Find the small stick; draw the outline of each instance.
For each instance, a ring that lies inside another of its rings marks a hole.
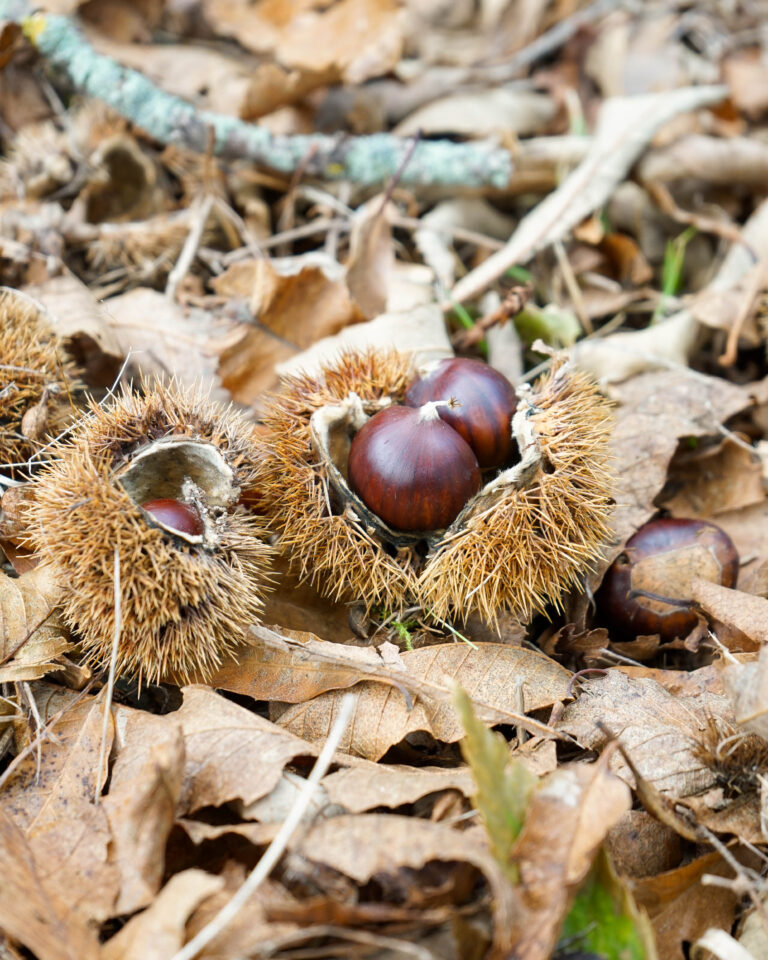
[[[115,628],[109,666],[108,681],[106,689],[100,748],[95,786],[94,803],[99,804],[100,786],[106,758],[106,745],[113,695],[119,640],[122,625],[121,608],[121,592],[120,565],[118,545],[115,545],[114,554],[114,594]]]

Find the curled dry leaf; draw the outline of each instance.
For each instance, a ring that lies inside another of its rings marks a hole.
[[[549,658],[535,651],[484,642],[474,649],[462,643],[437,645],[403,653],[404,672],[391,672],[387,685],[369,680],[360,684],[354,692],[357,699],[354,718],[339,749],[374,760],[380,759],[390,748],[414,731],[427,731],[438,741],[455,742],[462,737],[462,727],[450,701],[448,678],[459,683],[468,693],[478,714],[491,722],[527,726],[546,735],[547,728],[520,715],[550,706],[566,697],[570,673]],[[284,728],[311,741],[321,740],[326,736],[337,707],[340,693],[330,691],[304,704],[288,708],[280,716],[278,722]],[[419,694],[414,703],[406,692]]]
[[[310,860],[331,867],[363,885],[373,878],[397,874],[404,869],[419,870],[434,861],[451,861],[471,864],[483,874],[491,889],[495,904],[494,919],[494,941],[498,951],[508,950],[517,898],[514,888],[507,882],[501,869],[484,847],[479,845],[472,833],[463,833],[446,825],[413,818],[384,814],[361,814],[336,817],[317,824],[293,844],[295,849]]]
[[[520,871],[520,897],[524,918],[516,924],[513,954],[523,960],[549,960],[572,896],[589,871],[595,856],[607,833],[631,807],[631,791],[609,770],[609,755],[605,754],[595,764],[567,764],[546,777],[533,794],[526,811],[526,820],[513,852]]]
[[[117,756],[112,768],[108,793],[101,802],[108,816],[112,837],[109,860],[117,865],[120,875],[120,889],[114,910],[118,914],[129,914],[150,904],[161,887],[164,869],[166,841],[175,821],[176,806],[180,797],[185,767],[185,752],[183,734],[173,715],[165,717],[124,709],[124,720],[116,728]]]
[[[69,911],[68,906],[57,899],[41,876],[23,833],[6,811],[0,809],[0,927],[5,935],[22,944],[42,960],[97,960],[100,956],[98,938],[91,930],[85,918]]]
[[[365,316],[353,299],[338,263],[315,256],[287,258],[283,260],[250,260],[235,264],[211,284],[221,296],[246,298],[259,325],[246,324],[232,335],[230,343],[219,349],[218,372],[223,385],[239,403],[251,403],[263,392],[275,384],[275,365],[287,362],[323,338],[335,336],[347,326],[361,322]]]
[[[414,367],[420,367],[432,361],[452,356],[453,352],[440,308],[433,304],[417,305],[407,311],[386,313],[369,322],[347,327],[339,334],[319,341],[299,355],[277,365],[276,373],[282,377],[305,373],[314,375],[338,361],[338,357],[345,351],[360,351],[377,350],[383,353],[395,349],[412,357]]]
[[[179,807],[182,812],[190,812],[206,806],[218,806],[237,798],[249,803],[269,794],[279,781],[285,764],[297,758],[316,755],[317,748],[253,713],[227,700],[205,687],[185,687],[183,705],[173,718],[181,726],[185,749],[185,774]]]
[[[166,960],[184,945],[187,920],[200,903],[222,889],[223,879],[200,869],[187,869],[173,876],[146,910],[129,920],[103,947],[100,956],[101,960]]]
[[[48,673],[62,668],[61,657],[75,646],[55,607],[61,591],[50,570],[39,566],[14,579],[0,572],[0,668],[0,682],[16,682],[40,679]]]

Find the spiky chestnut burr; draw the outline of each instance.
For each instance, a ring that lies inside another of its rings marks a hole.
[[[511,426],[512,417],[517,405],[517,399],[511,383],[499,372],[481,361],[467,358],[443,359],[427,367],[411,385],[406,394],[405,403],[410,406],[419,406],[429,401],[456,401],[440,407],[439,416],[463,437],[474,452],[481,468],[499,468],[510,460],[514,447]]]
[[[53,321],[44,306],[27,295],[7,287],[0,287],[0,381],[4,385],[0,392],[0,465],[16,472],[37,451],[49,436],[55,436],[74,417],[73,395],[78,392],[77,370],[69,358],[54,330]]]
[[[94,403],[67,443],[54,448],[55,460],[32,483],[33,499],[26,509],[31,547],[56,571],[63,591],[62,605],[66,620],[80,638],[89,663],[101,667],[108,663],[115,630],[114,585],[115,549],[118,553],[122,620],[117,651],[118,672],[145,680],[204,678],[244,637],[246,627],[259,618],[270,556],[259,520],[237,505],[241,489],[252,489],[255,481],[252,425],[239,413],[211,402],[205,393],[172,385],[146,385],[142,396],[125,391],[103,409]],[[173,500],[200,516],[200,526],[184,530],[145,509],[157,500]]]
[[[420,577],[421,599],[437,618],[446,619],[454,608],[465,616],[475,612],[492,624],[502,608],[511,609],[523,624],[552,605],[559,609],[566,591],[582,588],[585,575],[602,554],[604,544],[609,540],[613,482],[608,446],[613,419],[608,404],[590,377],[573,369],[562,358],[554,358],[550,370],[531,388],[520,388],[512,428],[521,456],[520,462],[501,472],[479,492],[431,551]]]
[[[407,356],[373,352],[344,354],[318,376],[293,376],[268,404],[258,441],[261,457],[259,486],[269,526],[278,533],[278,546],[290,558],[295,572],[333,599],[361,601],[369,609],[382,606],[393,612],[413,603],[423,604],[437,620],[479,612],[490,623],[507,607],[525,621],[551,603],[558,605],[565,591],[580,584],[587,569],[600,555],[609,535],[612,477],[608,466],[607,443],[612,422],[608,406],[591,380],[556,359],[551,372],[532,389],[523,390],[512,428],[522,454],[521,462],[495,476],[471,499],[447,530],[412,534],[396,531],[380,520],[348,486],[348,462],[351,439],[377,410],[402,402],[413,375]]]
[[[714,524],[696,519],[662,518],[647,523],[628,540],[624,551],[610,568],[597,595],[598,611],[618,636],[632,638],[642,635],[658,635],[666,640],[687,636],[697,624],[698,618],[690,603],[691,583],[695,577],[733,588],[737,581],[739,562],[738,553],[729,536]]]
[[[450,525],[470,498],[479,490],[481,483],[480,471],[474,452],[461,436],[439,417],[441,404],[430,402],[418,408],[393,406],[378,412],[357,432],[351,444],[348,462],[349,485],[370,509],[396,531],[434,531]]]

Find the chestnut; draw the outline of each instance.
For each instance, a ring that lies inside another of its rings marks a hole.
[[[454,406],[445,406],[440,409],[440,417],[462,436],[473,450],[481,468],[500,467],[508,461],[515,446],[511,431],[511,421],[518,402],[512,385],[501,373],[479,360],[464,358],[449,358],[439,362],[410,385],[405,397],[405,405],[418,406],[429,401],[454,399],[458,403]]]
[[[203,532],[203,523],[198,511],[192,506],[184,502],[169,498],[161,498],[141,504],[142,509],[148,512],[156,520],[164,526],[190,536],[200,536]]]
[[[439,418],[439,404],[428,403],[418,409],[404,406],[393,406],[377,412],[357,433],[352,440],[348,463],[348,476],[351,489],[361,498],[368,508],[392,528],[401,531],[431,531],[445,528],[455,519],[465,504],[480,489],[481,477],[477,460],[471,448],[459,434]]]
[[[596,597],[598,609],[605,621],[619,635],[626,637],[657,634],[666,641],[685,636],[697,625],[697,615],[690,605],[691,583],[694,578],[701,578],[729,587],[735,587],[738,573],[739,559],[735,546],[728,535],[716,525],[703,520],[662,518],[650,522],[641,528],[628,540],[625,550],[610,568]]]

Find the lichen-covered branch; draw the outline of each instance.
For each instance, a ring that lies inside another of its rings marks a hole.
[[[69,17],[36,12],[28,0],[0,0],[0,18],[19,22],[29,40],[54,69],[63,72],[78,91],[101,100],[158,141],[204,153],[212,137],[214,154],[227,159],[247,159],[289,174],[301,165],[306,174],[329,180],[345,179],[361,184],[379,184],[396,174],[410,148],[412,152],[399,178],[402,183],[479,187],[483,186],[506,187],[513,168],[509,151],[484,143],[456,143],[449,141],[420,141],[413,150],[412,141],[384,133],[367,136],[319,135],[275,136],[262,127],[232,117],[196,109],[192,104],[161,90],[139,72],[119,65],[114,59],[97,53]]]

